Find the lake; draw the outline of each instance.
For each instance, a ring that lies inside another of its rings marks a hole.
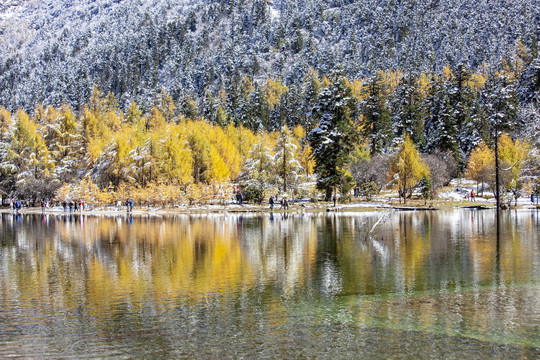
[[[291,214],[277,213],[150,216],[32,215],[0,214],[0,358],[194,358],[203,359],[248,358],[292,359],[313,358],[385,359],[390,358],[507,359],[540,358],[540,212],[533,210],[504,211],[497,221],[495,212],[457,209],[421,212],[360,212]]]

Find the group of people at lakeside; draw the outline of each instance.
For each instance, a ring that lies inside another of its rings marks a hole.
[[[280,201],[278,201],[279,195],[280,194],[276,194],[276,195],[270,197],[269,200],[270,210],[273,211],[275,204],[278,203],[281,205],[280,209],[288,210],[289,206],[289,202],[285,196],[284,195]],[[243,203],[243,196],[241,192],[237,192],[235,196],[236,202],[237,204],[242,205]]]
[[[467,194],[467,200],[470,201],[475,202],[476,195],[474,191],[475,190],[471,190],[471,192]]]
[[[127,212],[131,212],[133,211],[134,201],[130,198],[128,198],[124,203],[125,207],[126,205],[126,210]],[[117,205],[117,210],[120,211],[122,210],[122,202],[119,200],[117,200],[116,207]]]
[[[279,202],[281,206],[280,209],[287,210],[288,210],[289,206],[289,203],[285,196],[283,197],[280,202]],[[269,199],[270,210],[273,211],[275,203],[278,202],[278,195],[275,195],[275,197],[273,196],[272,195]]]
[[[42,213],[48,209],[61,208],[65,212],[73,213],[74,212],[80,212],[84,211],[88,209],[88,204],[82,200],[64,200],[64,201],[52,199],[44,199],[40,201],[36,201],[40,205],[36,205],[35,201],[21,200],[15,199],[9,199],[9,209],[13,210],[14,212],[19,213],[25,208],[32,208],[30,207],[41,206]],[[132,212],[134,205],[134,201],[130,198],[123,203],[126,207],[127,212]],[[118,211],[122,211],[122,203],[119,199],[117,202]]]
[[[81,212],[87,209],[87,204],[81,200],[77,201],[75,201],[69,200],[71,201],[63,201],[62,203],[63,211],[66,212],[69,210],[70,213],[79,211],[80,212]],[[44,207],[42,202],[42,210],[44,210]]]
[[[67,201],[65,200],[45,199],[37,202],[41,204],[42,212],[45,212],[47,208],[61,207],[64,212],[81,212],[87,210],[88,205],[82,200],[75,201],[71,200]],[[268,201],[270,210],[273,211],[276,204],[280,205],[280,210],[289,210],[289,201],[285,193],[281,198],[279,193],[270,197]],[[36,201],[20,200],[9,198],[9,208],[18,213],[25,208],[36,207]],[[123,202],[118,199],[116,203],[117,211],[121,211],[124,205],[126,210],[129,214],[133,211],[134,205],[133,199],[129,198]],[[466,192],[466,199],[475,203],[477,195],[473,189]],[[239,191],[235,194],[236,202],[239,204],[243,204],[243,194]],[[534,193],[531,192],[530,200],[533,205],[538,201],[538,196]],[[332,199],[335,208],[337,204],[337,196],[334,195]],[[454,190],[463,192],[464,189],[457,188]]]
[[[55,207],[62,207],[65,212],[81,211],[86,210],[87,206],[85,202],[81,200],[77,201],[69,200],[71,201],[62,201],[51,199],[45,199],[38,201],[43,213],[47,209]],[[27,200],[18,200],[10,199],[9,208],[18,213],[24,208],[29,208],[35,206],[35,201],[31,202]]]

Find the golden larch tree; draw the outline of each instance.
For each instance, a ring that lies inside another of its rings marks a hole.
[[[408,135],[405,135],[403,142],[397,153],[392,160],[391,163],[390,175],[396,179],[400,198],[403,197],[405,205],[407,197],[409,197],[414,189],[425,176],[430,176],[430,172],[428,166],[421,158],[416,147]]]

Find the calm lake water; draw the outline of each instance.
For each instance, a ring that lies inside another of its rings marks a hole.
[[[48,216],[2,214],[0,220],[0,357],[47,358],[195,358],[202,359],[247,358],[293,359],[312,358],[352,359],[423,358],[480,359],[540,358],[540,213],[532,210],[503,212],[499,222],[499,235],[494,211],[451,210],[427,212],[391,212],[281,215],[277,214],[149,217]]]

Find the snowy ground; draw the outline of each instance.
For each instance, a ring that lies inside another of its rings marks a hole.
[[[241,204],[232,201],[224,205],[181,205],[166,208],[156,207],[135,207],[132,214],[136,215],[147,214],[194,214],[238,212],[249,213],[270,211],[269,205],[265,202],[260,205],[247,203]],[[448,186],[437,191],[436,199],[430,204],[439,208],[480,204],[494,207],[495,201],[490,190],[485,191],[485,197],[476,196],[476,202],[469,201],[467,196],[472,190],[477,191],[476,182],[462,179],[453,179]],[[362,198],[353,199],[351,204],[339,204],[337,209],[372,209],[391,208],[398,203],[397,191],[393,190],[388,190],[382,192],[371,201],[366,201]],[[331,202],[312,203],[306,200],[295,202],[290,204],[289,210],[294,212],[303,211],[322,211],[333,207]],[[124,206],[119,212],[116,206],[90,206],[82,213],[86,214],[119,215],[127,213]],[[530,195],[518,199],[518,206],[526,208],[534,207],[530,200]],[[45,209],[45,212],[51,214],[69,214],[69,211],[65,213],[62,207],[54,207]],[[21,213],[42,213],[41,207],[36,208],[24,208]],[[276,212],[282,211],[279,203],[273,207]],[[2,209],[1,212],[8,213],[13,211],[9,209]]]

